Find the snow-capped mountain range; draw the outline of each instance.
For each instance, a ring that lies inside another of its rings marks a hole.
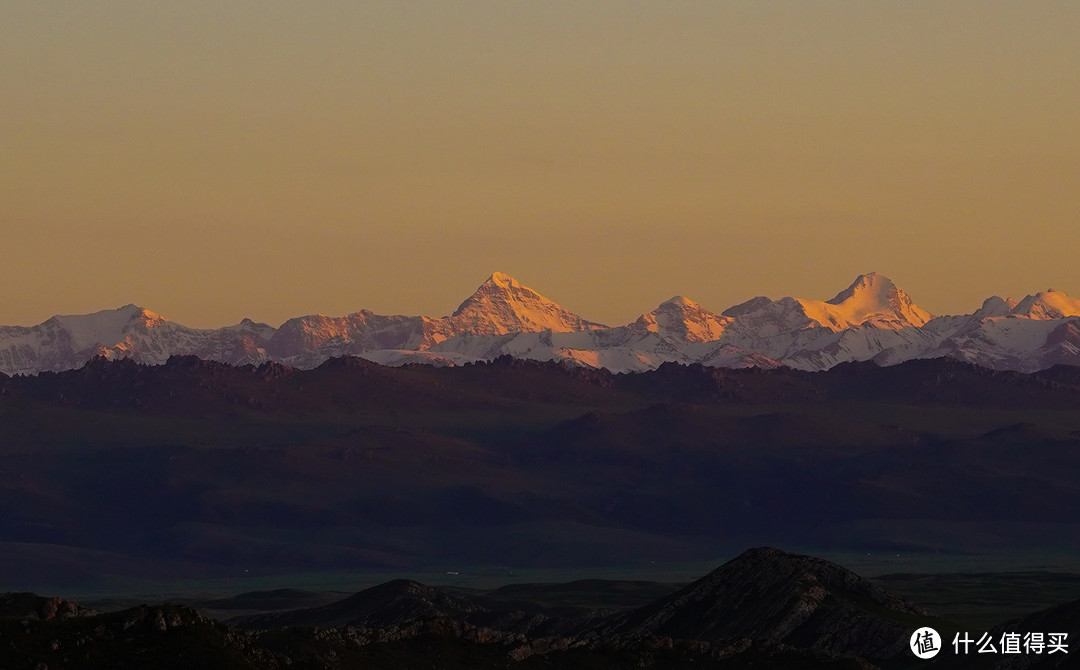
[[[365,309],[343,317],[316,315],[291,319],[278,328],[248,320],[220,329],[190,329],[135,305],[80,316],[56,316],[34,327],[0,327],[0,371],[10,375],[75,369],[93,357],[128,358],[147,364],[163,364],[171,355],[191,355],[232,364],[257,364],[272,361],[310,369],[333,357],[352,355],[389,365],[413,363],[456,365],[508,355],[519,358],[562,361],[621,372],[651,370],[666,362],[695,363],[720,367],[788,367],[821,371],[842,362],[871,360],[886,366],[917,358],[949,357],[996,369],[1033,372],[1060,363],[1080,365],[1080,301],[1053,289],[1017,300],[990,297],[974,314],[936,317],[916,306],[908,295],[885,276],[875,273],[863,275],[829,301],[757,297],[715,315],[686,297],[674,297],[627,325],[611,327],[585,320],[506,275],[496,271],[449,317],[379,315]]]

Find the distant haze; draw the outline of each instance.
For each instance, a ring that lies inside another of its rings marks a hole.
[[[1080,160],[1080,4],[1012,2],[643,2],[634,0],[571,2],[209,2],[157,3],[14,0],[0,4],[0,284],[0,324],[32,325],[54,314],[80,314],[134,302],[192,327],[216,327],[248,317],[274,325],[302,313],[348,314],[364,307],[382,313],[447,315],[493,271],[503,270],[589,320],[619,325],[678,293],[716,312],[759,294],[829,299],[860,273],[883,272],[932,313],[971,313],[990,292],[1017,298],[1053,287],[1080,296],[1077,250]]]

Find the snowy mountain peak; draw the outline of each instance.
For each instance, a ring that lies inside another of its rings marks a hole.
[[[1046,291],[1027,296],[1014,307],[1011,314],[1038,320],[1045,320],[1058,319],[1073,316],[1080,316],[1080,300],[1072,298],[1063,292],[1052,289]]]
[[[292,318],[278,328],[246,319],[236,325],[212,330],[191,329],[133,304],[84,315],[56,316],[34,327],[0,326],[0,373],[25,374],[76,369],[94,357],[128,358],[142,364],[162,364],[172,355],[186,355],[233,364],[260,364],[271,360],[298,368],[312,368],[333,357],[360,356],[390,365],[413,363],[455,365],[507,355],[538,360],[559,360],[624,372],[650,370],[669,361],[727,367],[784,365],[803,370],[823,370],[845,361],[873,361],[885,366],[916,358],[950,357],[998,369],[1035,371],[1061,363],[1080,365],[1080,301],[1053,289],[1016,301],[992,296],[974,314],[938,317],[933,320],[887,277],[876,273],[863,275],[829,301],[757,297],[715,315],[684,296],[674,296],[628,325],[609,328],[585,320],[505,274],[496,271],[449,317],[381,315],[365,309],[342,317],[311,316]]]
[[[69,334],[72,345],[77,349],[89,349],[99,345],[110,346],[123,340],[130,327],[138,324],[149,325],[164,322],[161,317],[134,304],[129,304],[117,309],[101,311],[84,315],[60,315],[52,317],[48,322],[64,330]]]
[[[931,319],[932,315],[915,305],[907,294],[899,288],[887,277],[878,273],[869,273],[860,276],[847,288],[828,301],[799,300],[808,317],[822,325],[834,330],[840,330],[868,323],[879,327],[896,328],[911,326],[922,326]]]
[[[991,296],[984,301],[982,305],[972,316],[975,319],[1000,317],[1009,315],[1016,306],[1018,302],[1010,298],[1003,298],[999,296]]]
[[[549,330],[556,332],[568,332],[601,328],[605,326],[587,321],[501,272],[495,272],[468,298],[463,302],[449,319],[454,331],[483,335],[500,335],[517,332],[535,332]]]
[[[891,293],[898,290],[893,282],[887,277],[879,273],[873,272],[858,276],[852,284],[846,289],[827,302],[834,305],[840,305],[855,300],[867,302],[873,301],[883,306],[887,302]]]
[[[506,289],[517,288],[523,288],[523,286],[514,278],[502,272],[496,271],[486,280],[482,286],[491,285]]]
[[[676,296],[660,304],[653,312],[642,315],[631,327],[636,330],[655,333],[663,337],[671,337],[690,342],[706,342],[718,339],[732,319],[709,312],[693,301],[682,296]]]
[[[674,307],[694,309],[701,309],[700,305],[693,301],[683,296],[675,296],[659,305],[662,308],[669,305]]]

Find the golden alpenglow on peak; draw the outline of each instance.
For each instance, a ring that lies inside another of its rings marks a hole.
[[[515,332],[533,332],[549,330],[553,332],[570,332],[604,327],[581,318],[504,273],[495,272],[468,298],[460,305],[451,318],[454,329],[485,335],[500,335]]]
[[[823,325],[834,328],[847,328],[870,322],[880,327],[894,328],[925,325],[933,316],[913,303],[908,295],[884,275],[874,272],[861,275],[846,289],[827,301],[799,300],[808,316]]]
[[[504,288],[523,288],[522,284],[512,277],[504,273],[496,271],[485,281],[485,284],[492,284]]]

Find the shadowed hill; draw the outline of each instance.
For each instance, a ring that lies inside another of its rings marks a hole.
[[[1007,634],[1019,636],[1019,649],[1026,652],[1018,656],[995,655],[983,666],[991,670],[1048,670],[1062,668],[1076,668],[1080,663],[1075,656],[1078,652],[1077,641],[1080,637],[1080,601],[1072,601],[1045,609],[995,627],[989,633],[999,654],[1002,650],[1002,637]],[[1064,634],[1063,643],[1068,653],[1064,653],[1060,648],[1051,653],[1051,643],[1039,654],[1029,653],[1024,641],[1026,634],[1042,634],[1042,641],[1052,643],[1049,634]],[[953,664],[946,667],[957,668],[967,667],[965,663],[971,658],[958,656]]]
[[[646,639],[669,638],[711,643],[726,648],[740,640],[751,640],[759,651],[763,643],[818,653],[884,659],[900,657],[907,652],[907,639],[915,628],[940,621],[921,609],[831,562],[769,548],[749,550],[707,575],[672,594],[632,610],[600,609],[590,618],[567,607],[560,613],[542,604],[561,592],[561,597],[584,590],[595,594],[600,587],[607,592],[619,583],[577,582],[543,587],[522,585],[505,587],[467,600],[449,595],[442,590],[403,580],[390,582],[325,607],[239,618],[232,622],[249,630],[279,626],[348,625],[371,627],[398,625],[426,618],[447,617],[511,632],[535,635],[558,629],[596,644],[627,648]],[[562,616],[575,620],[562,626],[550,618]],[[525,611],[513,614],[508,608]]]
[[[838,565],[812,557],[787,553],[773,548],[757,548],[744,553],[672,595],[625,615],[620,621],[605,629],[605,633],[635,636],[659,636],[715,642],[742,637],[771,640],[818,651],[850,654],[874,658],[889,658],[903,654],[912,630],[935,620],[927,612],[865,580]]]

